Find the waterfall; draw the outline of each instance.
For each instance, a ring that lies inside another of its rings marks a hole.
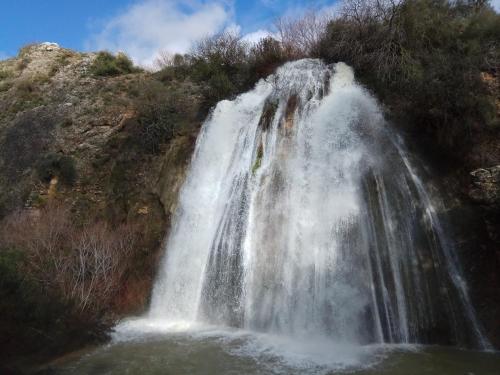
[[[318,60],[306,59],[285,64],[276,73],[232,101],[221,101],[203,125],[186,181],[181,191],[178,206],[154,288],[148,319],[227,326],[297,338],[315,337],[360,345],[375,343],[436,343],[488,347],[471,305],[453,246],[427,192],[412,159],[390,125],[385,122],[378,104],[366,90],[355,82],[352,69],[343,63],[327,66]]]

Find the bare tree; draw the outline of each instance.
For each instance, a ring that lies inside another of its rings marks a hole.
[[[118,288],[129,263],[135,244],[135,237],[130,227],[125,225],[118,228],[114,231],[110,230],[106,224],[98,223],[85,228],[74,236],[72,243],[72,254],[70,263],[71,269],[65,284],[65,294],[78,301],[79,308],[83,311],[87,309],[94,310],[103,302],[109,301]]]
[[[391,27],[395,16],[399,8],[401,1],[399,0],[344,0],[342,4],[340,13],[346,20],[353,21],[360,26],[366,26],[375,23],[385,23]]]
[[[400,0],[343,0],[340,12],[340,17],[330,24],[328,28],[328,45],[323,47],[328,49],[328,54],[335,57],[339,60],[344,60],[359,68],[374,69],[381,80],[386,81],[394,79],[397,74],[401,79],[402,73],[397,71],[396,67],[401,66],[402,61],[405,57],[401,45],[404,37],[400,17],[401,4]]]
[[[17,211],[4,220],[2,227],[2,241],[4,245],[22,249],[26,251],[27,259],[27,265],[30,271],[30,275],[43,285],[53,288],[60,283],[65,271],[68,253],[64,249],[71,231],[69,216],[69,210],[65,207],[50,202],[46,208],[40,211],[28,210]]]
[[[137,229],[126,223],[112,230],[106,223],[98,222],[80,227],[74,224],[68,207],[51,203],[40,211],[28,210],[18,211],[8,216],[0,225],[0,248],[14,248],[24,252],[26,261],[24,267],[25,277],[35,280],[49,292],[58,294],[62,299],[72,302],[81,314],[94,314],[103,309],[111,300],[119,288],[126,271],[130,267],[137,240]]]
[[[215,61],[219,61],[220,64],[229,66],[236,63],[245,61],[249,48],[248,44],[241,40],[240,36],[233,32],[227,31],[212,37],[208,37],[201,40],[194,46],[191,52],[192,56],[196,59]]]
[[[275,22],[276,27],[284,50],[287,55],[297,58],[314,55],[319,43],[323,36],[327,26],[332,16],[325,13],[320,13],[310,10],[304,16],[300,18],[282,17]]]

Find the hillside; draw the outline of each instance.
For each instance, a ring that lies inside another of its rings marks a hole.
[[[97,321],[113,321],[117,316],[142,311],[147,301],[161,244],[167,228],[204,113],[198,112],[202,97],[198,86],[187,81],[165,85],[149,73],[140,71],[127,74],[97,75],[91,72],[99,55],[77,53],[52,44],[40,44],[24,47],[17,57],[0,62],[0,216],[12,221],[21,209],[45,223],[63,212],[74,225],[73,231],[81,231],[97,223],[99,227],[116,228],[125,225],[135,244],[134,253],[126,259],[112,292],[91,308],[68,310],[59,317],[60,323],[54,322],[52,306],[45,306],[24,286],[41,275],[28,274],[17,281],[16,267],[29,267],[16,259],[17,248],[2,252],[0,263],[3,273],[14,266],[12,280],[3,280],[10,288],[2,287],[2,308],[16,313],[3,319],[0,325],[2,354],[4,358],[14,354],[31,353],[45,347],[47,352],[78,342],[93,341],[105,333],[107,323],[95,325]],[[152,129],[144,125],[145,116],[163,126],[181,113],[183,118],[169,134],[148,134]],[[47,287],[42,280],[42,295],[56,294],[63,305],[75,303],[56,286]],[[82,328],[75,324],[75,319],[88,328],[87,337],[72,337],[72,332],[81,332]],[[38,272],[50,274],[57,271],[52,264],[44,264]],[[19,236],[26,237],[33,228],[28,225],[21,228],[17,225]],[[19,293],[29,295],[24,306],[15,306]],[[3,240],[15,233],[3,221]],[[60,236],[66,236],[67,230],[54,225],[50,230],[61,230]],[[55,349],[50,347],[54,339],[62,340]],[[32,315],[33,302],[41,311]],[[33,242],[40,243],[42,239],[38,238]]]

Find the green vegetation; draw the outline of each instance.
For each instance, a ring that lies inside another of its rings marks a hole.
[[[50,76],[43,74],[35,74],[37,75],[32,75],[23,79],[17,83],[16,88],[19,94],[24,97],[28,97],[32,95],[32,94],[36,94],[41,85],[45,84],[50,82]]]
[[[70,327],[66,326],[66,304],[49,294],[41,288],[38,282],[25,273],[26,258],[24,253],[14,248],[0,248],[0,311],[2,318],[0,325],[0,343],[5,351],[0,357],[7,359],[9,353],[18,352],[29,354],[31,350],[50,350],[57,346],[56,340],[61,340],[66,343],[71,339]],[[59,319],[54,319],[55,315]]]
[[[12,71],[4,69],[0,70],[0,80],[3,80],[11,78],[13,75]]]
[[[252,167],[252,173],[254,176],[256,172],[260,167],[262,162],[263,154],[263,148],[262,144],[260,144],[257,150],[257,153],[255,161]]]
[[[165,82],[174,80],[181,81],[188,79],[204,87],[204,106],[206,110],[222,99],[230,98],[250,88],[257,80],[270,74],[282,63],[293,58],[293,55],[287,55],[279,42],[272,38],[265,38],[255,45],[250,45],[242,40],[236,35],[225,32],[214,37],[204,39],[198,42],[189,54],[185,55],[164,56],[156,63],[162,68],[157,74],[158,79]]]
[[[96,58],[90,68],[90,73],[95,76],[116,76],[126,74],[135,73],[141,71],[139,68],[135,67],[129,57],[123,53],[119,53],[116,55],[111,54],[111,52],[103,51],[99,52]]]
[[[14,95],[10,98],[12,101],[3,114],[6,115],[14,115],[19,112],[25,111],[44,104],[46,100],[46,95],[44,94],[42,86],[50,82],[50,78],[48,75],[39,73],[23,77],[15,81],[8,81],[0,85],[0,92],[9,90],[12,86],[15,90]]]
[[[176,135],[182,133],[191,129],[189,124],[196,123],[196,117],[198,113],[197,100],[193,100],[192,86],[186,85],[179,83],[175,86],[171,85],[166,85],[160,81],[155,79],[140,81],[134,88],[137,92],[137,97],[132,98],[137,114],[137,119],[139,123],[139,132],[134,135],[136,139],[135,145],[139,147],[141,151],[154,154],[158,152],[161,146],[169,141]]]
[[[293,55],[289,54],[279,41],[271,37],[266,37],[253,46],[250,51],[251,55],[252,72],[256,78],[261,78],[266,77],[271,74],[281,65],[287,61],[293,59]]]
[[[267,130],[270,126],[278,107],[278,102],[276,101],[270,100],[266,100],[261,117],[259,120],[259,124],[258,124],[262,129],[263,130]]]
[[[4,92],[9,90],[12,86],[13,85],[12,82],[0,82],[0,92]]]
[[[49,182],[54,177],[58,177],[61,181],[63,183],[70,186],[73,185],[77,178],[77,174],[74,160],[68,156],[56,154],[46,154],[42,158],[38,163],[36,167],[37,174],[40,180],[44,182]]]
[[[471,132],[483,128],[498,126],[498,120],[495,116],[494,98],[481,78],[481,72],[498,73],[499,55],[500,16],[493,11],[487,3],[474,1],[405,0],[399,3],[359,2],[348,0],[345,4],[343,16],[330,22],[320,45],[320,56],[329,62],[344,61],[354,68],[358,76],[368,87],[373,89],[381,100],[388,104],[394,116],[408,123],[419,133],[428,137],[428,143],[447,149],[450,154],[457,155],[466,150],[471,138]]]

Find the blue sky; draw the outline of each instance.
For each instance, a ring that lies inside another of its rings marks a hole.
[[[309,8],[323,9],[333,5],[338,0],[257,0],[253,1],[237,0],[51,0],[4,0],[0,17],[0,59],[15,55],[20,47],[30,42],[56,42],[64,47],[80,50],[95,50],[104,49],[125,51],[138,63],[149,64],[160,49],[175,52],[185,52],[193,41],[203,36],[213,34],[229,27],[240,31],[241,35],[254,39],[272,30],[272,22],[281,15],[297,15]]]

